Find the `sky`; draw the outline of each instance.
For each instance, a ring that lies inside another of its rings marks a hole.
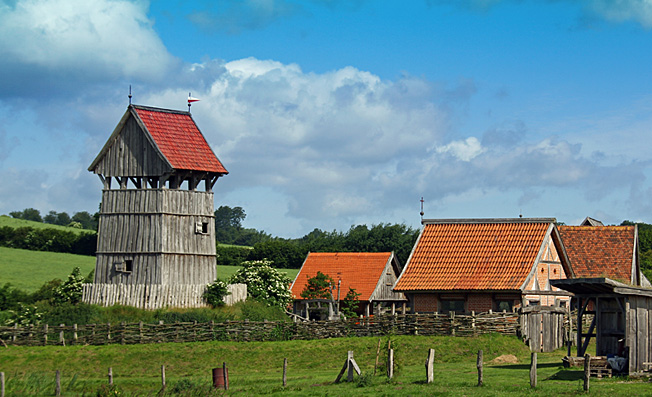
[[[215,184],[215,205],[242,206],[247,215],[243,225],[285,238],[301,237],[314,229],[347,231],[352,225],[399,223],[420,228],[420,200],[423,196],[425,218],[553,217],[568,224],[579,224],[587,215],[612,225],[628,220],[652,223],[652,0],[417,0],[411,1],[265,0],[159,1],[97,0],[0,0],[0,214],[32,207],[42,211],[97,212],[103,184],[88,169],[126,110],[130,85],[134,104],[186,110],[188,93],[202,100],[192,105],[192,116],[229,173]]]

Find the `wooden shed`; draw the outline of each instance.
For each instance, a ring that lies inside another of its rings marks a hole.
[[[85,290],[85,300],[95,303],[120,303],[151,308],[163,306],[201,306],[200,288],[216,279],[216,251],[214,221],[214,197],[212,189],[218,178],[228,173],[206,141],[189,112],[130,105],[104,146],[88,169],[99,176],[103,184],[94,284]]]
[[[579,308],[577,318],[577,354],[579,358],[584,355],[591,339],[595,336],[596,346],[596,355],[601,356],[607,356],[611,355],[624,357],[627,361],[626,369],[631,376],[649,370],[652,360],[652,289],[625,284],[606,278],[576,278],[578,279],[552,280],[551,283],[555,286],[575,294]],[[594,315],[588,330],[583,327],[583,318],[587,315]],[[593,310],[589,310],[592,305]]]
[[[320,272],[329,276],[338,284],[334,286],[332,301],[343,300],[350,287],[361,295],[358,297],[360,314],[380,314],[384,310],[395,312],[397,304],[403,305],[407,300],[402,293],[393,291],[393,286],[401,270],[400,265],[393,252],[369,253],[354,253],[340,252],[318,253],[311,252],[307,256],[291,287],[294,300],[294,312],[307,318],[307,301],[301,297],[301,293],[305,288],[309,279],[315,276]]]

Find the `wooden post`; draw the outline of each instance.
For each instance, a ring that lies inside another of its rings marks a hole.
[[[5,397],[5,374],[4,372],[0,372],[0,397]]]
[[[477,356],[477,364],[476,364],[478,372],[478,386],[483,386],[483,350],[479,350]]]
[[[79,325],[75,324],[73,326],[73,343],[76,344],[77,344],[78,340],[78,326]]]
[[[109,367],[108,372],[108,377],[109,385],[113,385],[113,376],[112,367]]]
[[[283,376],[282,380],[283,384],[283,388],[287,386],[287,358],[284,358],[283,369]]]
[[[435,350],[433,349],[429,349],[427,358],[426,363],[427,383],[432,383],[434,380],[434,360]]]
[[[537,384],[537,353],[532,351],[531,356],[530,378],[530,384],[531,388],[536,388]]]
[[[162,390],[165,390],[166,386],[166,380],[165,369],[165,365],[161,365],[161,374]]]
[[[121,322],[121,345],[124,345],[125,343],[126,325],[126,323],[125,322]]]
[[[15,344],[17,337],[18,323],[15,323],[14,326],[14,332],[12,336],[12,342]]]
[[[590,354],[585,354],[584,359],[584,378],[583,389],[586,393],[587,392],[589,391],[590,383],[589,385],[590,373],[590,361],[591,357]]]
[[[360,369],[353,357],[353,351],[347,351],[347,358],[342,368],[335,381],[335,383],[339,383],[344,373],[347,372],[347,381],[351,382],[353,379],[353,371],[355,371],[359,376],[361,373]]]
[[[44,335],[44,345],[47,345],[48,337],[48,324],[45,324],[43,329]]]
[[[353,380],[353,366],[350,364],[352,359],[353,359],[353,351],[348,351],[347,354],[347,380],[348,382],[352,382]]]
[[[394,350],[389,348],[388,352],[387,371],[387,375],[390,380],[393,378],[393,374],[394,374],[393,370],[394,364]]]
[[[60,343],[63,345],[61,346],[65,346],[64,330],[65,324],[60,324],[60,328],[59,339],[59,343]]]
[[[376,360],[375,359],[374,373],[374,377],[376,374],[377,368],[378,366],[380,349],[381,345],[381,338],[379,338],[378,342]]]
[[[61,385],[60,370],[56,370],[55,381],[55,396],[60,396],[61,394]]]
[[[228,371],[227,367],[226,362],[223,362],[223,371],[224,385],[224,389],[227,390],[228,390],[229,387],[228,382]]]

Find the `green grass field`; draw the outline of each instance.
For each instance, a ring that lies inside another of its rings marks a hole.
[[[9,283],[19,289],[30,292],[36,291],[46,282],[56,278],[65,280],[75,267],[79,267],[83,276],[87,275],[95,268],[95,257],[69,254],[26,250],[0,247],[0,286]],[[218,278],[226,280],[238,270],[238,266],[221,266],[217,265]],[[279,269],[284,272],[293,280],[298,272],[298,269]]]
[[[95,267],[95,257],[70,254],[26,250],[0,247],[0,286],[10,282],[14,287],[25,291],[32,292],[36,290],[48,281],[57,278],[65,280],[75,267],[79,267],[82,275],[87,276]]]
[[[82,229],[57,225],[49,224],[38,222],[19,219],[16,219],[6,215],[0,215],[0,227],[8,226],[14,228],[27,227],[31,227],[35,229],[54,229],[66,231],[70,231],[76,233],[96,233],[92,230]]]
[[[530,351],[518,338],[500,335],[487,335],[475,338],[453,337],[398,336],[380,338],[382,347],[379,367],[373,376],[379,337],[345,338],[305,341],[265,342],[209,342],[174,344],[87,346],[10,347],[0,349],[0,371],[5,372],[8,395],[41,395],[54,393],[55,370],[60,370],[62,375],[62,395],[95,395],[95,391],[107,381],[107,371],[111,366],[114,376],[114,383],[128,395],[156,395],[161,386],[160,369],[163,364],[166,370],[167,395],[174,395],[173,390],[185,387],[187,396],[224,395],[223,391],[211,390],[211,369],[226,363],[229,371],[229,395],[302,395],[411,396],[430,395],[461,396],[582,395],[582,370],[561,368],[562,351],[538,354],[538,385],[532,390],[529,383]],[[649,382],[623,378],[601,379],[592,378],[590,394],[598,396],[633,395],[650,395],[652,388]],[[333,383],[343,364],[348,350],[352,350],[364,377],[352,383]],[[386,348],[390,339],[395,356],[395,377],[390,382],[385,375]],[[434,383],[426,384],[424,362],[429,348],[435,348]],[[481,348],[484,352],[484,386],[477,387],[476,353]],[[498,365],[494,360],[504,354],[513,354],[518,362]],[[282,366],[284,357],[288,359],[287,387],[282,387]]]

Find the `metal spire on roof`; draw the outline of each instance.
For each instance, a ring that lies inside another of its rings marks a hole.
[[[422,196],[420,200],[421,208],[420,212],[421,220],[422,221],[423,221],[424,211],[423,205],[424,203],[424,199]]]
[[[129,85],[129,96],[128,94],[129,101],[129,105],[133,104],[132,103],[132,96],[131,85]]]

